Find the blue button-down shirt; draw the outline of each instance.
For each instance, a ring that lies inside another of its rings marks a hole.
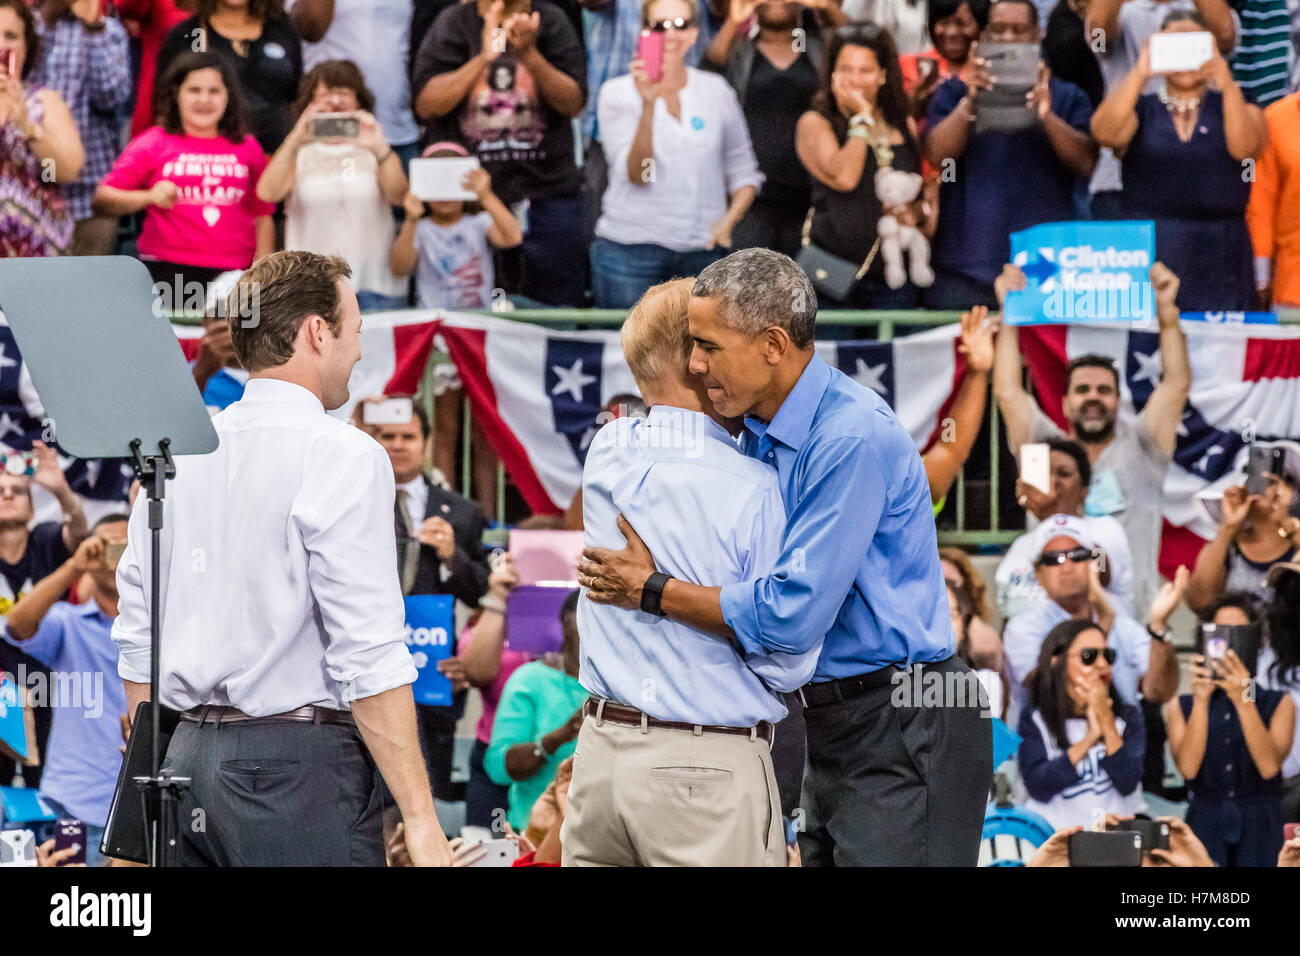
[[[49,609],[32,638],[21,642],[13,641],[5,631],[6,639],[51,669],[55,683],[49,690],[55,708],[40,790],[84,822],[97,826],[105,825],[121,762],[121,716],[128,710],[124,686],[117,673],[118,649],[111,636],[112,619],[92,599],[79,606],[59,601]]]
[[[888,665],[937,662],[954,654],[955,642],[937,549],[937,538],[927,478],[914,442],[881,397],[814,356],[769,424],[746,418],[742,449],[776,468],[788,518],[777,567],[766,576],[721,588],[721,607],[726,621],[747,651],[799,652],[820,648],[814,681],[823,681],[875,671]]]
[[[775,472],[742,455],[725,430],[703,413],[656,405],[645,419],[620,418],[604,426],[592,442],[583,471],[583,510],[587,546],[619,549],[626,543],[615,522],[622,511],[653,553],[659,569],[679,579],[711,585],[751,580],[770,571],[780,553],[785,516]],[[639,708],[655,718],[691,723],[742,727],[783,718],[786,710],[771,691],[791,691],[809,680],[816,662],[816,650],[800,654],[773,653],[762,647],[744,658],[730,643],[676,621],[590,602],[584,595],[577,606],[581,651],[580,681],[592,694]]]

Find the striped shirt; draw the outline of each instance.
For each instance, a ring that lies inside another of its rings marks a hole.
[[[1237,46],[1232,55],[1231,64],[1233,75],[1248,101],[1263,107],[1279,99],[1287,93],[1294,52],[1291,36],[1291,23],[1286,0],[1245,0],[1239,9],[1240,25]]]

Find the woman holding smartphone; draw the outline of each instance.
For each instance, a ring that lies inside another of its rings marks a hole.
[[[371,112],[375,101],[358,67],[349,60],[330,60],[317,64],[304,76],[294,108],[295,124],[271,159],[257,184],[257,197],[269,203],[285,202],[285,247],[344,257],[352,269],[351,283],[362,311],[406,307],[407,280],[389,270],[389,252],[395,229],[392,207],[402,205],[408,185],[400,160]],[[358,136],[317,138],[315,127],[318,117],[341,113],[357,122]]]
[[[157,285],[171,290],[171,309],[182,308],[200,290],[199,303],[206,300],[205,286],[224,271],[246,269],[254,260],[274,251],[273,206],[257,198],[255,187],[267,161],[257,141],[246,131],[242,98],[232,66],[214,53],[186,53],[179,56],[159,86],[160,122],[132,140],[95,192],[94,208],[97,214],[121,216],[144,211],[144,223],[136,246]]]
[[[731,250],[733,229],[746,213],[763,181],[737,96],[722,76],[687,67],[684,59],[697,40],[698,0],[644,0],[641,6],[642,29],[640,55],[630,63],[630,73],[607,81],[600,89],[596,114],[609,170],[609,180],[590,253],[595,301],[600,308],[630,308],[650,286],[678,276],[693,275]]]
[[[25,82],[40,54],[40,41],[32,11],[23,0],[0,0],[0,257],[40,257],[64,254],[72,239],[74,222],[60,192],[59,183],[76,181],[84,161],[84,152],[76,126],[66,104],[55,91],[31,86]]]
[[[1209,638],[1202,638],[1202,652],[1191,657],[1192,692],[1169,702],[1164,709],[1171,755],[1187,782],[1189,806],[1185,820],[1218,866],[1274,866],[1284,839],[1280,793],[1283,761],[1291,749],[1296,717],[1295,703],[1284,691],[1263,689],[1233,649],[1211,646]],[[1225,594],[1203,613],[1201,621],[1223,627],[1261,627],[1261,618],[1254,602],[1247,594]]]
[[[1261,109],[1246,102],[1226,60],[1210,42],[1211,58],[1198,69],[1166,73],[1162,91],[1144,94],[1151,73],[1149,45],[1143,47],[1133,71],[1101,102],[1091,120],[1092,133],[1100,145],[1110,147],[1122,161],[1123,190],[1119,199],[1123,218],[1156,221],[1156,257],[1181,278],[1178,306],[1185,311],[1246,310],[1254,305],[1252,247],[1245,217],[1251,187],[1243,164],[1260,156],[1267,142],[1267,126]],[[1206,32],[1207,27],[1199,13],[1184,10],[1170,13],[1163,22],[1161,34]]]

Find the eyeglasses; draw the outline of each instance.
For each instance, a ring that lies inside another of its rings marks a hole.
[[[1114,648],[1108,647],[1103,648],[1084,648],[1079,650],[1079,656],[1081,661],[1084,666],[1092,666],[1096,661],[1099,654],[1104,657],[1108,665],[1113,665],[1116,657],[1116,652]]]
[[[660,33],[665,32],[671,29],[675,31],[684,31],[693,27],[696,23],[692,17],[678,17],[648,22],[644,28],[650,31]]]
[[[1058,566],[1063,565],[1067,560],[1076,563],[1083,563],[1093,559],[1098,556],[1095,550],[1080,547],[1066,551],[1044,551],[1038,558],[1035,563],[1037,567]]]

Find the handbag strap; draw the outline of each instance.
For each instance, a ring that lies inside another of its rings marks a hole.
[[[881,244],[881,238],[878,233],[872,247],[861,266],[855,274],[855,280],[859,280],[864,277],[872,264]],[[801,248],[810,245],[810,236],[812,223],[816,207],[810,205],[801,230]]]

